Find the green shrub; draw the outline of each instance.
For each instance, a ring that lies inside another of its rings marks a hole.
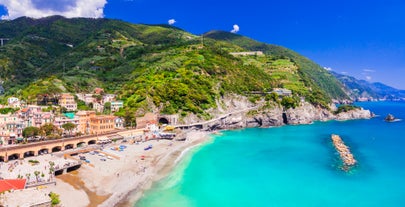
[[[51,192],[50,191],[49,195],[51,199],[51,203],[53,207],[54,206],[60,203],[60,199],[58,194]]]

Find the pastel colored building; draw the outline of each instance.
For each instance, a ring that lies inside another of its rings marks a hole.
[[[100,115],[102,116],[98,116],[90,117],[90,134],[102,134],[110,132],[114,130],[115,128],[115,116],[107,115]]]
[[[122,109],[124,105],[123,101],[120,101],[120,100],[118,101],[111,101],[111,111],[114,112],[120,111],[119,110],[121,107]]]
[[[16,115],[12,115],[10,114],[8,115],[0,115],[0,145],[4,145],[16,143],[17,138],[21,138],[22,136],[23,127],[23,123],[21,119]]]
[[[67,123],[72,123],[76,125],[76,127],[70,132],[71,134],[72,135],[76,134],[78,131],[79,119],[76,117],[75,117],[71,119],[64,116],[59,116],[61,117],[56,117],[53,123],[54,125],[60,129],[65,130],[61,126]],[[63,133],[68,134],[69,132],[65,132]]]
[[[75,100],[73,95],[66,93],[64,93],[59,96],[59,104],[61,107],[65,107],[67,110],[68,111],[76,111],[77,109],[77,104]]]
[[[78,116],[79,122],[78,129],[81,133],[86,135],[89,134],[90,134],[90,118],[96,116],[96,112],[94,111],[80,111],[76,113],[77,118]]]

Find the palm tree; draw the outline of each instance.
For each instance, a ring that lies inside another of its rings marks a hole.
[[[36,178],[37,182],[39,182],[39,178],[40,172],[38,171],[34,171],[34,174]]]

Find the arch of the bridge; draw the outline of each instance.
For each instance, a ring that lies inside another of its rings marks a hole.
[[[4,156],[0,156],[0,162],[5,162],[5,157]]]
[[[67,150],[67,149],[71,149],[75,148],[75,144],[69,144],[65,145],[64,149]]]
[[[32,157],[36,155],[35,151],[29,150],[31,151],[27,151],[23,153],[23,157],[25,158],[28,157]]]
[[[58,152],[62,150],[62,146],[54,146],[51,150],[51,152]]]
[[[38,155],[47,154],[49,153],[49,148],[43,148],[39,150],[38,151]]]
[[[96,140],[89,140],[87,144],[89,145],[96,144]]]
[[[78,142],[76,146],[79,147],[80,147],[85,144],[87,143],[83,141],[80,142]]]
[[[16,160],[20,158],[20,153],[16,153],[9,155],[7,160],[9,161],[12,160]]]

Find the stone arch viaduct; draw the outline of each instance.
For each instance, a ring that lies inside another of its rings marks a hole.
[[[56,140],[51,140],[18,145],[14,146],[0,147],[0,162],[6,162],[10,160],[20,159],[33,156],[55,152],[61,151],[69,149],[74,149],[80,147],[84,145],[89,145],[96,144],[99,138],[98,136],[86,136],[82,137],[65,138]],[[110,133],[101,135],[102,136],[113,134],[116,133]]]

